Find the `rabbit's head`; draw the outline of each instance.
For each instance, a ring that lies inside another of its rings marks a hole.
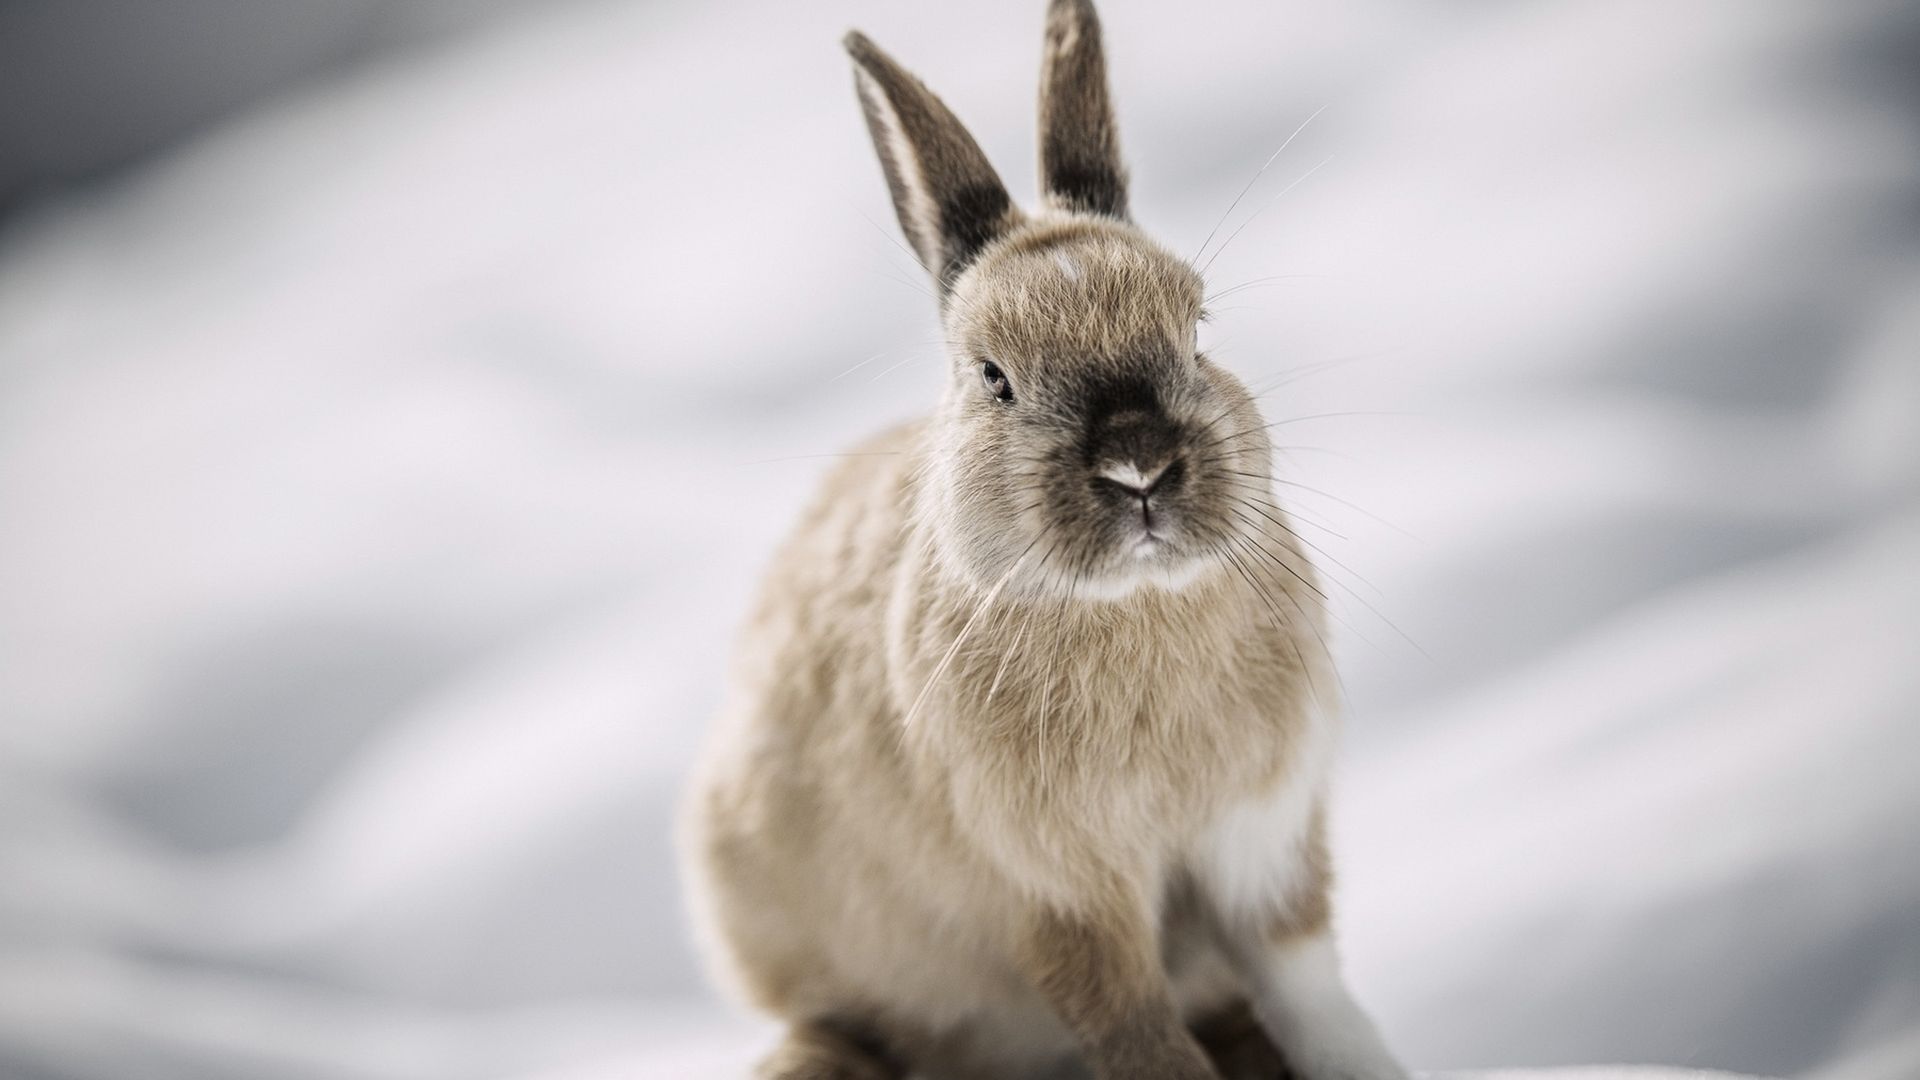
[[[946,391],[934,424],[928,512],[938,548],[974,581],[1095,598],[1123,596],[1143,587],[1177,589],[1244,554],[1267,496],[1271,452],[1262,421],[1245,386],[1195,349],[1204,292],[1196,269],[1146,236],[1130,220],[1096,14],[1087,0],[1053,0],[1046,29],[1040,109],[1041,208],[1030,216],[1018,209],[974,140],[946,106],[913,76],[857,32],[847,37],[859,95],[903,230],[938,289],[948,360]]]

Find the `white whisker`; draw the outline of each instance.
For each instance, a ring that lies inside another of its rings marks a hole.
[[[983,613],[989,609],[1004,587],[1021,568],[1027,557],[1041,537],[1036,537],[995,584],[989,589],[940,661],[903,719],[902,728],[909,728],[935,685],[945,672]]]
[[[1236,196],[1189,262],[1195,262],[1202,256],[1222,225],[1228,220],[1234,210],[1260,178],[1294,139],[1305,130],[1320,113],[1325,111],[1328,105],[1322,105],[1306,118],[1269,157]]]
[[[1313,175],[1333,159],[1335,155],[1330,154],[1279,192],[1231,233],[1227,238],[1200,269],[1202,275],[1219,256],[1243,230],[1282,197]]]

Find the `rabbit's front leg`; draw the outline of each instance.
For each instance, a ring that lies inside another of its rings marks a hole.
[[[1177,1012],[1161,961],[1157,936],[1144,899],[1118,889],[1118,894],[1097,905],[1077,906],[1073,912],[1037,911],[1030,920],[1020,960],[1027,976],[1072,1033],[1098,1080],[1218,1080],[1207,1057]]]
[[[1286,930],[1250,948],[1247,965],[1255,1012],[1280,1048],[1293,1075],[1301,1080],[1406,1080],[1406,1074],[1385,1045],[1373,1023],[1350,994],[1341,974],[1331,930],[1322,927],[1306,935]]]

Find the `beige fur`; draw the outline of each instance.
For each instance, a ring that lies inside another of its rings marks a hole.
[[[766,1077],[1037,1077],[1089,1066],[1101,1078],[1261,1075],[1276,1055],[1252,1016],[1311,1046],[1279,1049],[1307,1080],[1382,1080],[1399,1074],[1360,1019],[1360,1052],[1320,1047],[1320,1015],[1351,1027],[1338,987],[1317,997],[1321,967],[1280,968],[1292,943],[1325,941],[1331,906],[1321,806],[1335,700],[1316,579],[1269,487],[1270,441],[1245,387],[1193,349],[1202,288],[1195,272],[1119,217],[1058,208],[1029,219],[987,200],[988,240],[974,248],[964,201],[940,186],[952,169],[898,166],[921,145],[960,146],[952,131],[914,131],[913,123],[957,124],[932,95],[860,38],[861,90],[904,222],[942,284],[951,376],[934,416],[874,438],[834,471],[778,555],[743,634],[724,712],[689,801],[685,839],[701,932],[719,966],[746,1000],[795,1026],[763,1071]],[[1102,81],[1057,115],[1110,117],[1090,6],[1057,0],[1049,25]],[[1006,374],[1011,400],[996,395],[987,364]],[[1163,490],[1128,493],[1156,474],[1172,477]],[[1110,118],[1096,145],[1113,154]]]

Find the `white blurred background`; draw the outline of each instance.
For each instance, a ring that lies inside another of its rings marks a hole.
[[[1030,191],[1041,2],[788,4],[19,0],[0,4],[0,1076],[8,1080],[590,1080],[737,1076],[769,1032],[707,991],[685,933],[668,831],[679,781],[717,700],[730,637],[768,552],[836,449],[929,405],[937,386],[934,314],[897,235],[836,39],[857,24],[924,76],[969,123],[1016,192]],[[1342,929],[1357,990],[1416,1068],[1656,1062],[1835,1080],[1920,1077],[1920,18],[1913,4],[1787,0],[1104,2],[1136,216],[1178,251],[1194,252],[1282,139],[1316,113],[1218,229],[1212,353],[1259,388],[1285,453],[1283,487],[1335,577],[1350,725],[1336,812]]]

